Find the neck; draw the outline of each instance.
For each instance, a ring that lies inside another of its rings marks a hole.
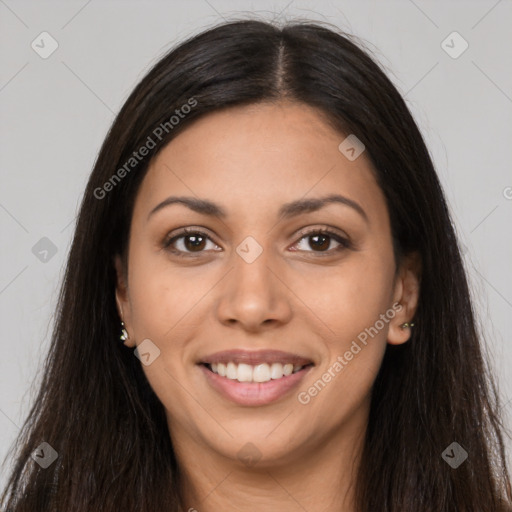
[[[364,439],[364,429],[356,429],[350,433],[346,431],[333,433],[324,439],[311,439],[308,444],[281,457],[267,460],[263,457],[251,465],[239,460],[220,456],[195,443],[187,443],[187,451],[176,450],[183,477],[181,490],[182,500],[182,512],[233,512],[250,508],[251,512],[266,512],[273,509],[282,512],[294,512],[305,509],[309,512],[355,511],[354,500],[355,476],[357,472]]]

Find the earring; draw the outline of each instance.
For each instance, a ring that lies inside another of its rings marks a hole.
[[[406,323],[408,322],[404,323],[400,326],[403,329],[411,327],[411,328],[416,324],[412,323]]]
[[[120,338],[123,342],[127,340],[129,337],[129,336],[125,327],[125,325],[123,321],[121,321],[122,330],[121,333]]]

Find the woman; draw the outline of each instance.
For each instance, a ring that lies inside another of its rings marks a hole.
[[[445,200],[425,144],[402,98],[375,62],[346,36],[317,24],[292,24],[281,28],[260,21],[226,23],[186,41],[159,61],[130,95],[110,130],[87,185],[64,280],[53,341],[40,393],[19,438],[19,454],[2,505],[8,511],[216,511],[511,511],[511,494],[495,391],[482,358],[466,277]]]

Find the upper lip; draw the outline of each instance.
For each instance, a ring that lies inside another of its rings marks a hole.
[[[209,364],[214,364],[222,363],[226,364],[230,362],[237,364],[244,363],[250,365],[256,365],[266,363],[278,363],[285,364],[290,363],[297,365],[304,366],[310,364],[314,364],[312,360],[297,354],[274,350],[266,350],[252,351],[237,349],[233,349],[212,354],[201,359],[198,363]]]

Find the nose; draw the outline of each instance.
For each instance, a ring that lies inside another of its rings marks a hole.
[[[270,249],[264,249],[260,256],[251,262],[245,260],[235,252],[233,259],[233,268],[225,278],[217,308],[217,317],[220,322],[229,326],[236,326],[248,332],[255,332],[285,324],[290,321],[293,312],[291,303],[292,293],[288,287],[284,277],[278,268],[278,262],[270,257]]]

